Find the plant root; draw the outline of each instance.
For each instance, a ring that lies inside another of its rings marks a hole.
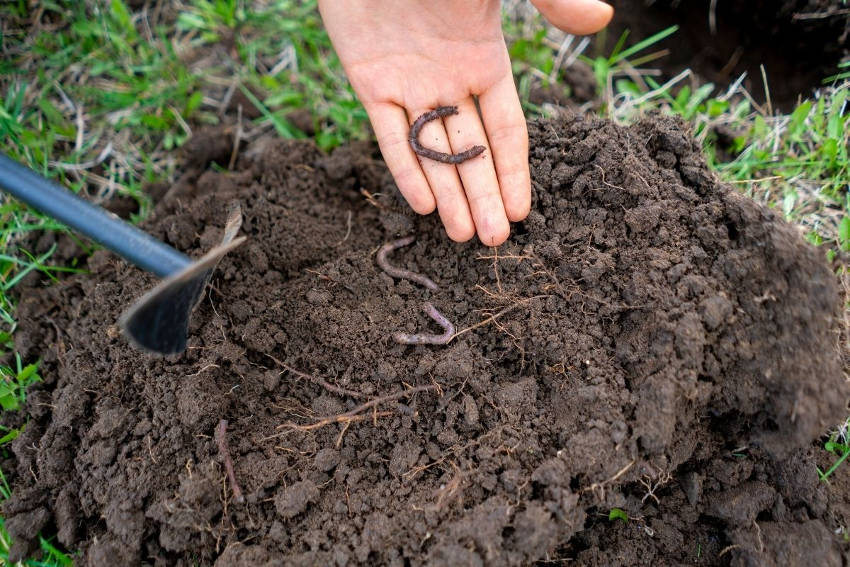
[[[278,437],[289,431],[309,431],[321,428],[336,423],[341,423],[347,426],[353,422],[364,421],[370,418],[376,421],[378,417],[388,416],[394,413],[389,411],[377,412],[377,406],[404,398],[420,392],[438,390],[440,385],[432,384],[430,385],[413,387],[396,393],[378,397],[364,403],[347,412],[332,416],[325,417],[313,423],[304,425],[289,423],[278,426],[283,432],[271,437]],[[374,411],[370,414],[364,413],[370,409]]]
[[[393,334],[393,338],[398,344],[415,345],[422,345],[426,344],[437,345],[445,345],[455,336],[455,326],[450,322],[435,308],[433,304],[427,302],[423,304],[423,311],[443,328],[445,332],[441,335],[427,334],[410,334],[398,332]]]
[[[440,289],[430,278],[412,271],[399,268],[392,266],[387,260],[387,255],[392,251],[398,248],[411,244],[416,239],[412,235],[395,241],[390,242],[382,246],[377,253],[376,260],[380,268],[385,272],[392,277],[411,280],[433,291]]]
[[[486,325],[497,320],[500,317],[512,311],[533,300],[551,297],[551,294],[547,295],[540,295],[522,299],[496,313],[485,318],[485,319],[462,330],[453,335],[449,340],[451,340],[461,335]]]
[[[347,396],[359,399],[365,397],[362,393],[337,386],[328,382],[322,378],[314,376],[298,370],[284,363],[275,357],[267,353],[261,353],[269,358],[286,371],[300,378],[305,379],[321,387],[330,392],[343,396]]]
[[[419,155],[426,158],[443,163],[454,164],[460,164],[479,155],[484,152],[486,148],[480,145],[476,145],[466,151],[455,154],[441,152],[427,148],[421,145],[418,139],[419,133],[424,124],[430,121],[452,115],[458,114],[458,110],[457,106],[442,106],[425,113],[416,119],[410,129],[409,134],[409,142],[414,152]]]
[[[221,419],[215,431],[215,438],[221,456],[223,460],[226,473],[230,482],[234,501],[241,504],[245,501],[243,494],[236,480],[234,469],[226,438],[226,433],[228,421],[224,419]]]

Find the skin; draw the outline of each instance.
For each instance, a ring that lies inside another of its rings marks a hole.
[[[529,214],[531,198],[527,128],[512,76],[510,63],[501,27],[500,0],[319,0],[319,9],[331,39],[353,87],[367,111],[383,155],[403,196],[417,213],[428,214],[437,209],[450,239],[466,242],[477,233],[484,245],[497,246],[509,238],[510,223],[522,220]],[[538,10],[554,25],[572,34],[590,34],[606,26],[614,10],[599,0],[531,0]],[[458,106],[459,114],[426,123],[419,136],[422,144],[439,152],[458,153],[479,144],[488,147],[479,157],[454,165],[418,158],[408,143],[409,128],[417,117],[440,106]]]

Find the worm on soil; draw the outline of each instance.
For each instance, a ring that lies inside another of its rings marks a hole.
[[[409,142],[414,152],[420,156],[444,163],[453,164],[460,164],[479,155],[485,151],[485,147],[480,145],[476,145],[466,151],[455,154],[441,152],[427,148],[421,145],[418,139],[419,134],[425,123],[436,119],[458,114],[458,106],[442,106],[425,113],[416,119],[410,129],[409,134]]]
[[[224,419],[221,419],[215,431],[215,438],[221,455],[223,460],[226,473],[230,482],[235,503],[244,503],[244,497],[236,479],[232,461],[229,450],[226,437],[226,433],[228,421]]]
[[[388,253],[398,248],[411,244],[416,239],[412,235],[386,244],[379,249],[376,259],[379,266],[385,272],[393,277],[411,280],[433,291],[439,290],[437,284],[427,277],[412,271],[399,268],[393,266],[388,263],[387,258]]]
[[[453,338],[455,331],[454,325],[450,322],[430,303],[425,303],[422,310],[446,331],[441,335],[427,334],[410,334],[398,332],[393,334],[393,338],[398,344],[417,345],[422,345],[426,344],[437,345],[445,345]]]

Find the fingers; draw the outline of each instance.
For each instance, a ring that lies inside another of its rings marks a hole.
[[[391,103],[375,103],[364,105],[368,114],[385,161],[400,191],[415,212],[427,215],[435,209],[436,202],[428,182],[419,163],[408,142],[409,125],[406,113],[401,107]]]
[[[594,33],[606,26],[613,16],[614,11],[611,6],[598,0],[531,0],[534,5],[549,22],[568,33],[583,35]]]
[[[445,119],[445,125],[439,120],[430,121],[423,126],[419,138],[423,145],[440,152],[457,153],[483,143],[490,146],[488,151],[455,167],[415,156],[408,142],[410,123],[431,108],[415,109],[407,115],[401,107],[391,103],[375,103],[366,105],[382,154],[403,196],[417,213],[427,214],[437,208],[449,237],[458,242],[468,240],[477,233],[483,244],[497,247],[508,238],[510,230],[509,220],[518,221],[526,217],[530,206],[530,184],[527,159],[528,143],[524,119],[512,80],[509,76],[479,98],[486,121],[483,125],[471,96],[457,105],[459,114]]]
[[[477,233],[483,244],[490,246],[501,245],[509,235],[510,229],[492,157],[492,141],[490,141],[491,151],[486,151],[481,155],[457,165],[457,170],[460,175]],[[482,143],[487,137],[471,96],[458,104],[458,114],[445,119],[446,128],[453,152],[458,153],[466,150],[475,145]]]
[[[419,162],[435,199],[439,214],[448,235],[451,239],[460,242],[467,241],[475,235],[475,227],[457,169],[448,165],[419,157]],[[453,153],[443,122],[438,119],[425,123],[419,134],[421,144],[438,152]],[[408,116],[409,124],[413,123],[418,117],[432,109],[428,108],[412,108]],[[408,151],[412,151],[408,146]]]
[[[479,105],[497,176],[505,212],[510,221],[517,222],[526,218],[530,210],[531,202],[531,189],[528,156],[528,135],[526,123],[517,92],[509,72],[494,86],[479,96]]]

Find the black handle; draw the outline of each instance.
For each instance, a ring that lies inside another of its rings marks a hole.
[[[46,179],[35,172],[0,153],[0,189],[47,215],[56,219],[121,256],[144,270],[164,278],[179,272],[192,263],[190,258],[128,223],[79,197],[72,192]]]

